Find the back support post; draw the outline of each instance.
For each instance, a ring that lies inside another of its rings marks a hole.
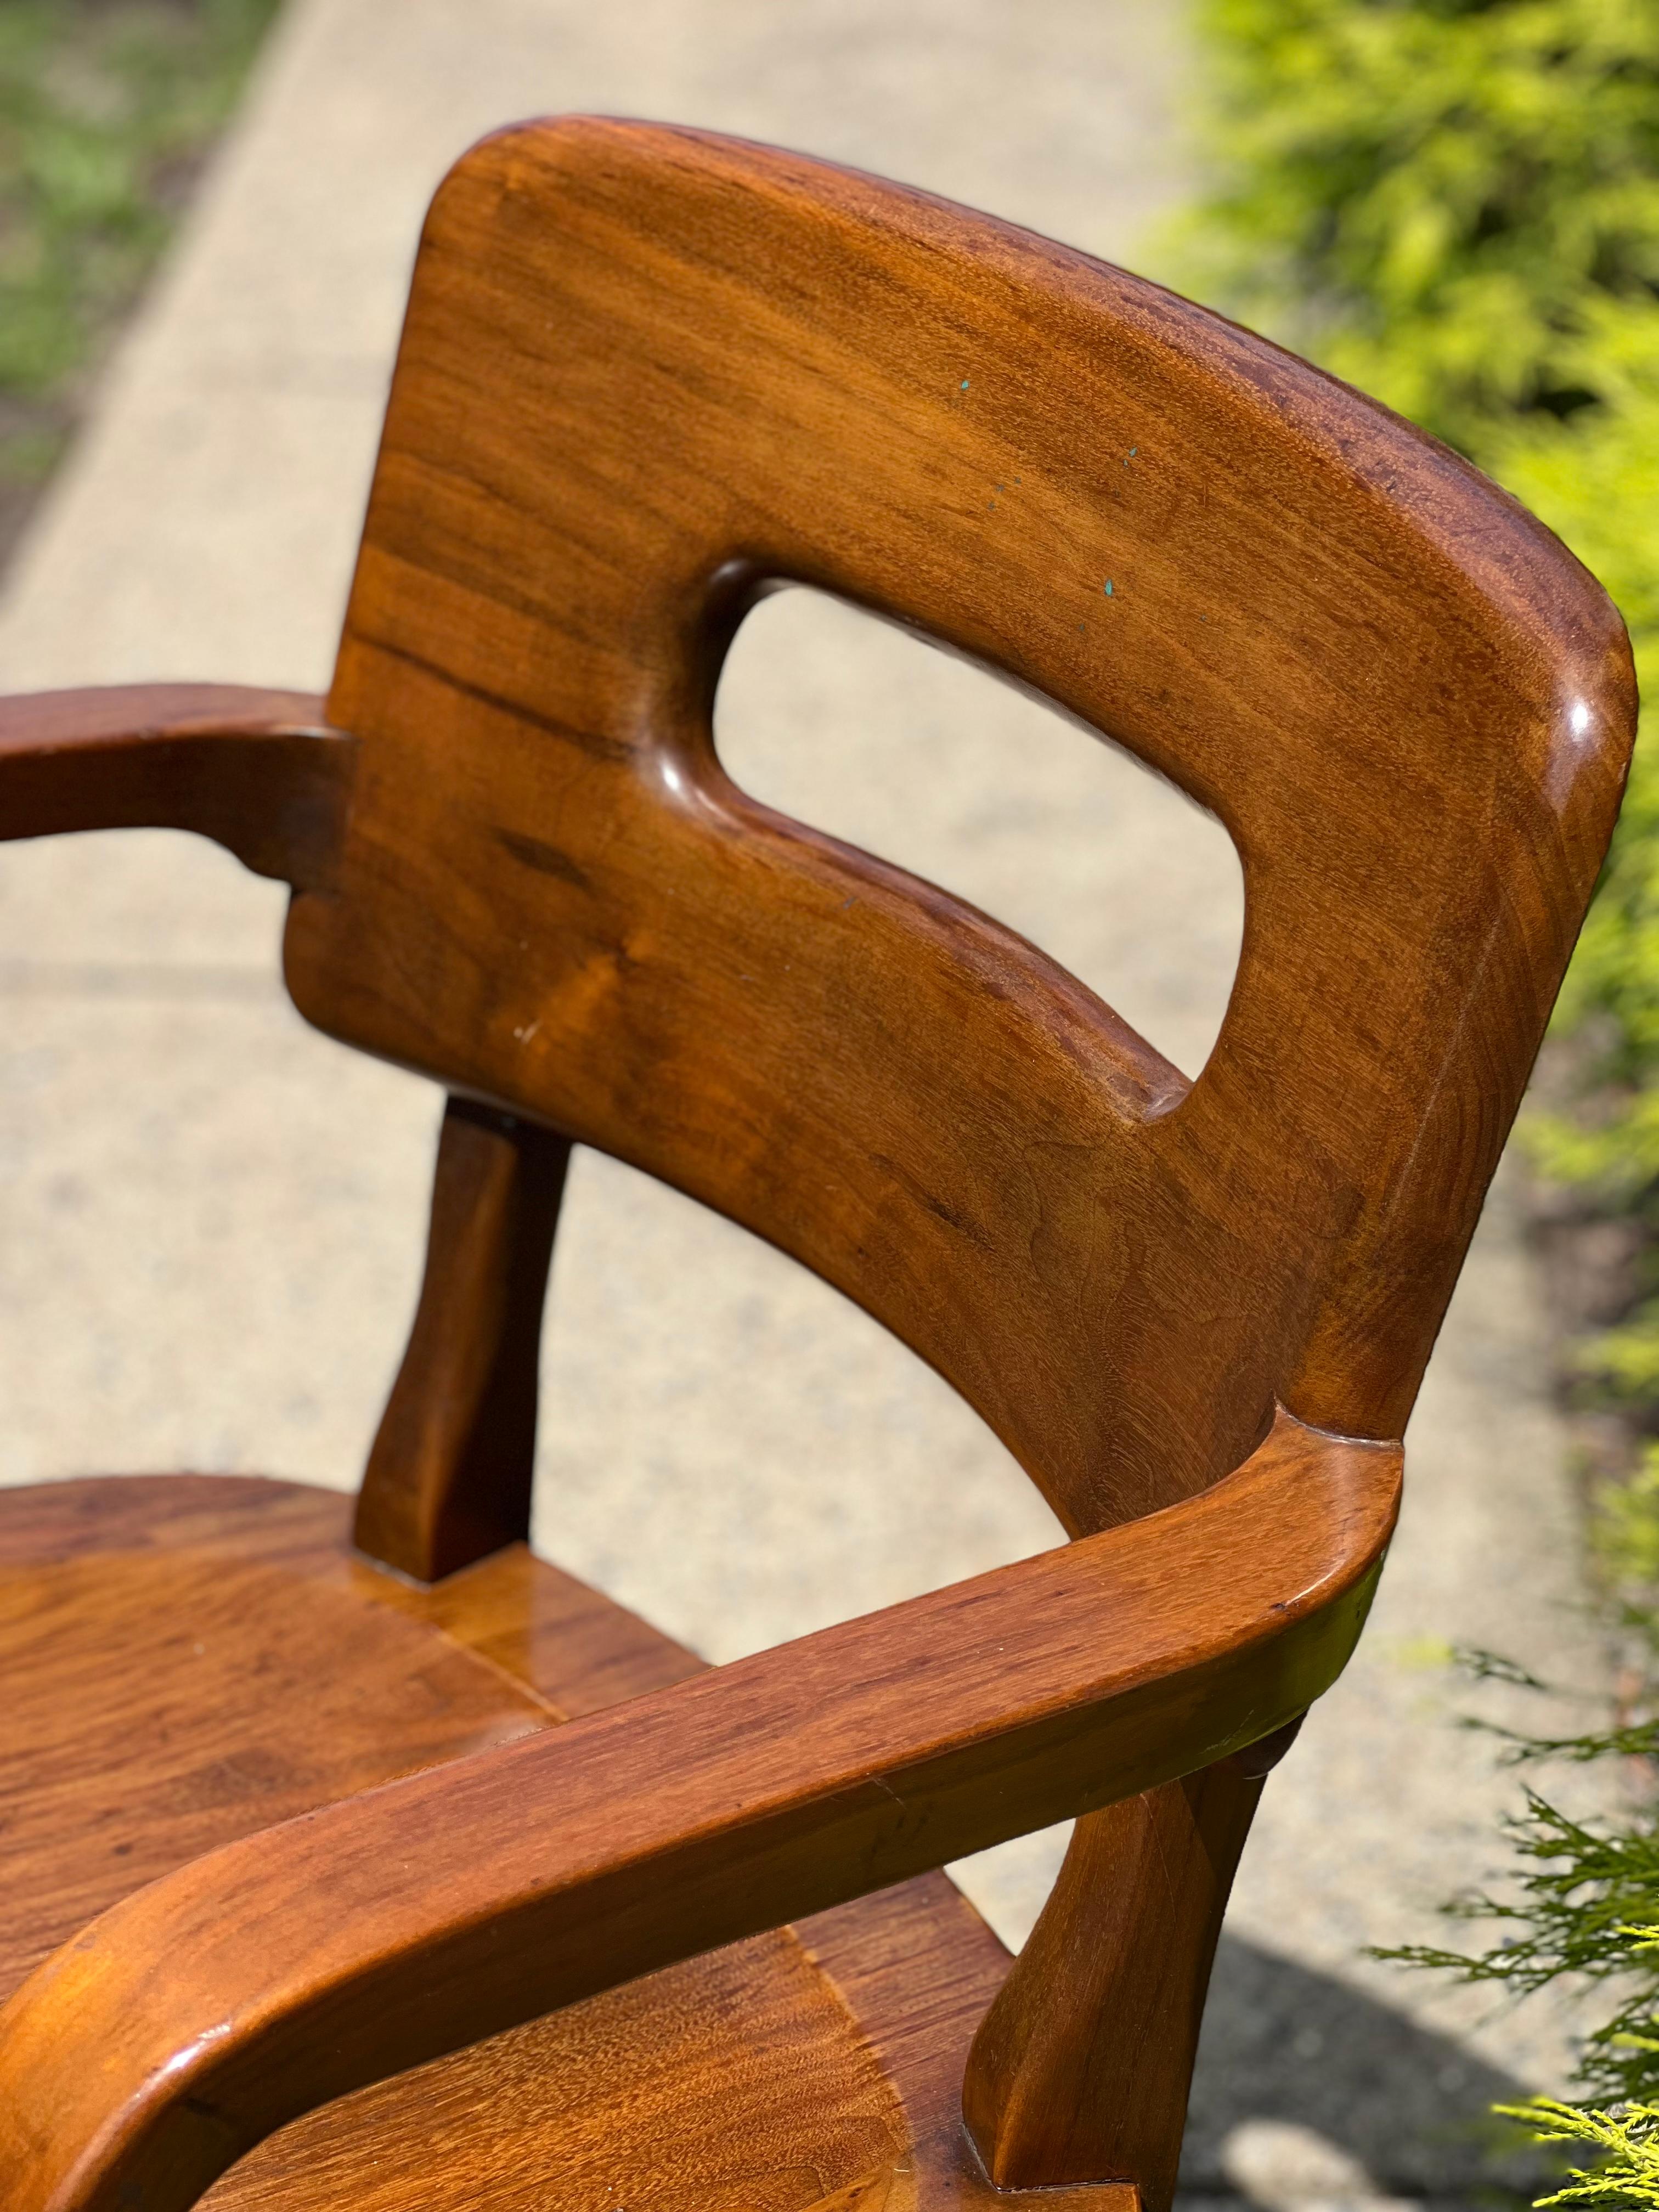
[[[370,1453],[356,1514],[354,1539],[361,1551],[422,1583],[432,1583],[513,1542],[528,1540],[537,1416],[539,1344],[547,1276],[570,1150],[569,1140],[521,1119],[451,1095],[441,1130],[424,1280],[407,1349]]]

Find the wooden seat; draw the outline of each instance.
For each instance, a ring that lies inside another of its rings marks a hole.
[[[0,2199],[9,2212],[380,2212],[961,2208],[1017,2196],[1167,2212],[1215,1937],[1262,1780],[1358,1638],[1394,1526],[1403,1426],[1607,847],[1634,727],[1628,644],[1606,597],[1547,534],[1453,456],[1277,349],[1115,270],[925,196],[781,153],[665,127],[568,119],[501,133],[457,165],[428,218],[335,682],[328,698],[198,685],[51,695],[0,702],[0,835],[158,823],[200,831],[294,888],[283,958],[295,1003],[319,1027],[447,1087],[422,1296],[356,1506],[289,1485],[185,1476],[73,1482],[0,1495],[1,1724]],[[764,1235],[878,1317],[983,1414],[1042,1490],[1073,1540],[1052,1553],[715,1670],[527,1552],[542,1302],[571,1144],[600,1146]],[[842,594],[1038,691],[1220,814],[1243,862],[1247,924],[1237,983],[1211,1061],[1191,1082],[1054,963],[982,914],[748,799],[714,757],[711,700],[731,635],[760,592],[792,581]],[[1079,1824],[1052,1899],[1014,1966],[938,1869],[1066,1817]]]
[[[0,2001],[88,1921],[136,1888],[220,1844],[356,1791],[685,1678],[702,1663],[640,1620],[515,1544],[432,1587],[416,1586],[353,1553],[349,1499],[290,1483],[187,1476],[68,1482],[0,1494],[0,1666],[13,1693],[0,1809],[9,1881],[0,1900]],[[539,2212],[552,2197],[573,2212],[613,2212],[618,2203],[786,2212],[827,2203],[876,2209],[994,2198],[956,2124],[960,2081],[970,2039],[1009,1965],[1002,1947],[945,1876],[934,1875],[611,1991],[325,2108],[268,2142],[207,2194],[210,2207],[404,2212],[442,2172],[453,2203],[487,2212]]]

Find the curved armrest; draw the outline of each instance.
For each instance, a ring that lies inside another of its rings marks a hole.
[[[0,699],[0,840],[117,827],[173,827],[198,832],[226,846],[252,870],[305,889],[325,887],[331,872],[356,744],[327,725],[322,699],[314,695],[210,684],[157,684],[42,693]]]
[[[1330,1684],[1355,1643],[1395,1516],[1399,1447],[1331,1439],[1284,1417],[1245,1467],[1207,1492],[1159,1514],[675,1685],[665,1691],[349,1799],[209,1854],[106,1912],[38,1970],[0,2015],[0,2195],[9,2212],[183,2212],[236,2157],[285,2122],[341,2094],[618,1983],[1181,1775],[1280,1728]]]

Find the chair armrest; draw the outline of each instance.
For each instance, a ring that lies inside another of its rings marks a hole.
[[[209,684],[156,684],[34,694],[0,699],[0,840],[117,827],[171,827],[197,831],[226,846],[252,870],[307,889],[324,887],[331,872],[355,748],[354,741],[327,726],[322,699],[313,695]]]
[[[1233,1476],[1169,1510],[549,1731],[400,1781],[223,1847],[138,1893],[95,1921],[40,1967],[0,2014],[0,2197],[10,2212],[181,2212],[255,2142],[321,2103],[617,1984],[1181,1775],[1279,1729],[1331,1683],[1356,1641],[1397,1510],[1400,1449],[1324,1437],[1281,1414],[1267,1440]]]

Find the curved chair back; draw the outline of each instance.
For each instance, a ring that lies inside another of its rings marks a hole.
[[[1393,416],[1260,339],[1137,279],[994,221],[855,173],[686,130],[577,118],[509,130],[469,153],[439,191],[422,243],[329,712],[362,748],[335,880],[296,896],[285,952],[298,1006],[330,1033],[632,1162],[761,1233],[839,1286],[938,1368],[1007,1442],[1074,1534],[1170,1504],[1239,1463],[1281,1401],[1304,1421],[1365,1437],[1401,1432],[1608,839],[1628,753],[1632,686],[1624,631],[1604,595],[1558,543],[1489,482]],[[959,902],[755,803],[721,773],[710,732],[720,659],[757,594],[793,580],[844,596],[1030,688],[1177,783],[1228,826],[1247,889],[1243,960],[1216,1049],[1191,1084],[1090,993],[1024,940]]]

